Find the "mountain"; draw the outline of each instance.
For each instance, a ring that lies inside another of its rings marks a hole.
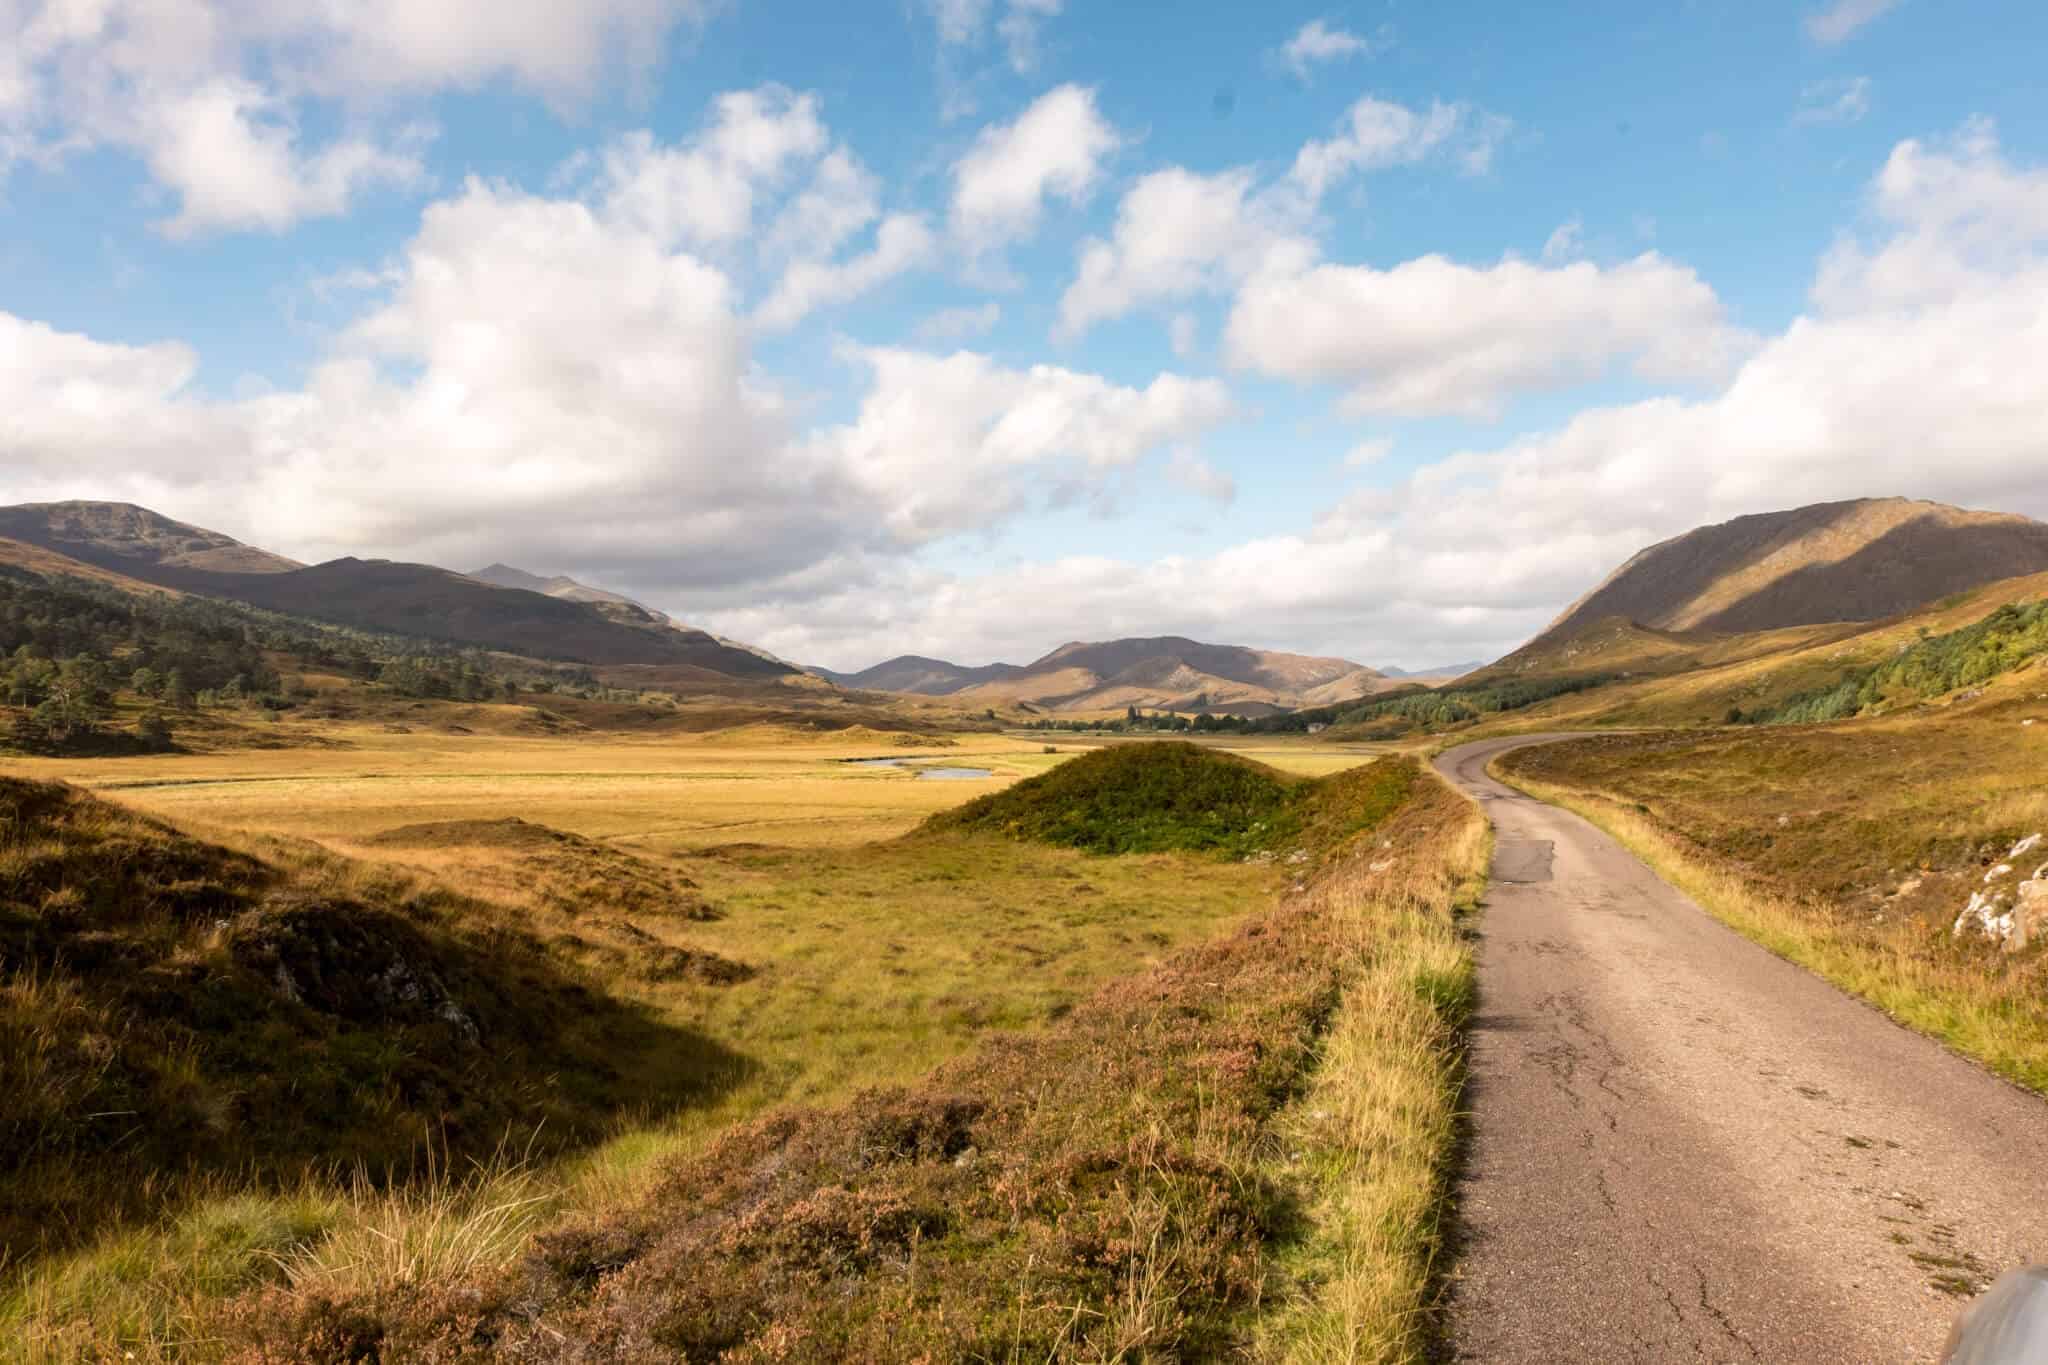
[[[149,568],[249,574],[283,573],[302,568],[300,563],[241,543],[221,534],[185,524],[133,504],[75,501],[0,507],[0,535],[147,581]]]
[[[997,681],[1021,675],[1024,670],[1015,665],[998,663],[977,667],[967,667],[923,656],[902,655],[858,672],[846,673],[818,667],[807,670],[846,688],[943,697],[978,683]]]
[[[972,668],[922,656],[905,655],[854,674],[814,670],[843,686],[948,697],[970,706],[1027,706],[1041,710],[1084,712],[1140,707],[1144,709],[1254,713],[1353,699],[1387,685],[1382,673],[1349,661],[1211,644],[1171,636],[1068,643],[1028,665],[993,664]]]
[[[54,503],[0,507],[0,536],[144,583],[348,626],[587,665],[652,665],[712,672],[729,678],[760,679],[795,674],[795,668],[747,648],[727,644],[706,632],[673,625],[667,618],[626,601],[580,601],[491,583],[430,565],[345,557],[310,567],[126,503]]]
[[[1880,620],[1986,583],[2048,570],[2048,525],[2015,515],[1964,510],[1942,504],[1890,498],[1819,504],[1702,527],[1639,552],[1553,622],[1530,646],[1573,638],[1591,626],[1617,618],[1660,631],[1744,633],[1795,626]]]

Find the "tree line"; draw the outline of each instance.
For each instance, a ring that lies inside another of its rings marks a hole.
[[[104,737],[124,693],[143,709],[132,738],[147,748],[169,748],[179,718],[207,708],[254,708],[276,714],[298,707],[316,695],[282,669],[332,674],[401,697],[463,701],[513,701],[530,694],[567,694],[611,700],[640,700],[642,693],[604,687],[586,667],[542,665],[415,638],[313,622],[235,603],[165,594],[133,594],[90,580],[37,575],[0,565],[0,704],[13,709],[6,731],[15,747],[35,751],[63,750]]]

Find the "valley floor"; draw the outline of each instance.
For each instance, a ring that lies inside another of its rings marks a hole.
[[[1481,830],[1468,808],[1432,784],[1380,855],[1363,842],[1337,863],[1146,854],[1107,857],[987,835],[902,838],[930,814],[1062,763],[1076,747],[985,735],[946,737],[755,728],[689,736],[537,736],[286,724],[277,747],[114,759],[9,760],[6,775],[61,779],[270,865],[323,869],[324,882],[370,898],[415,885],[457,890],[486,942],[492,915],[544,945],[566,976],[727,1059],[681,1109],[620,1108],[599,1141],[507,1132],[494,1155],[421,1153],[411,1176],[309,1171],[303,1180],[242,1182],[230,1171],[165,1171],[152,1189],[161,1214],[114,1229],[52,1223],[43,1251],[20,1248],[0,1300],[1,1357],[63,1361],[117,1344],[143,1358],[210,1358],[266,1340],[255,1358],[291,1359],[332,1326],[336,1359],[353,1349],[321,1305],[369,1305],[397,1339],[422,1327],[422,1292],[494,1283],[554,1228],[637,1225],[661,1189],[766,1116],[850,1110],[861,1117],[979,1085],[978,1049],[1009,1048],[1015,1087],[1096,1074],[1092,1040],[1132,989],[1213,995],[1186,964],[1244,962],[1251,983],[1213,1036],[1172,1030],[1187,1061],[1069,1098],[1071,1133],[1157,1142],[1265,1185],[1286,1216],[1225,1246],[1129,1259],[1157,1282],[1102,1281],[1102,1320],[1035,1315],[1020,1339],[1190,1343],[1219,1330],[1273,1358],[1411,1360],[1425,1341],[1439,1202],[1453,1130],[1457,1021],[1470,962],[1452,926],[1452,899],[1473,870]],[[1304,776],[1356,768],[1366,757],[1277,740],[1257,747],[1258,759]],[[1247,1048],[1291,1059],[1273,1091],[1197,1078]],[[1179,1219],[1179,1184],[1099,1216]],[[1010,1139],[1054,1165],[1074,1154],[1029,1122]],[[1239,1268],[1204,1288],[1171,1285],[1212,1254]],[[988,779],[936,780],[915,775],[920,762],[990,770]],[[655,1063],[618,1056],[625,1083]],[[851,764],[847,759],[907,758],[909,768]],[[825,1235],[799,1217],[790,1236]]]

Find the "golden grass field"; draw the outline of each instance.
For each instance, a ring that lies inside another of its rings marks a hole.
[[[671,1166],[750,1117],[784,1104],[836,1104],[876,1086],[909,1084],[997,1031],[1029,1033],[1061,1017],[1108,979],[1136,975],[1270,907],[1293,875],[1282,865],[1165,854],[1106,858],[988,836],[900,839],[933,813],[1052,767],[1083,746],[987,734],[929,736],[751,726],[705,734],[535,736],[283,722],[271,747],[123,758],[8,760],[8,775],[63,780],[209,840],[271,858],[338,857],[502,905],[620,997],[744,1060],[682,1111],[621,1113],[612,1138],[541,1166],[520,1160],[522,1134],[510,1133],[500,1162],[398,1187],[337,1172],[269,1192],[218,1179],[168,1194],[162,1221],[125,1227],[24,1268],[0,1292],[4,1358],[71,1360],[116,1340],[145,1358],[207,1357],[203,1324],[223,1298],[277,1280],[323,1295],[471,1271],[518,1256],[532,1230],[562,1217],[631,1203]],[[1400,1204],[1432,1240],[1440,1149],[1448,1140],[1450,1039],[1432,1008],[1404,1024],[1412,1053],[1387,1065],[1432,1096],[1430,1126],[1399,1166]],[[514,819],[580,840],[530,858],[456,837],[407,838],[407,829]],[[1270,738],[1226,747],[1288,772],[1319,777],[1367,762],[1371,754]],[[629,965],[643,943],[710,955],[753,972],[735,983],[637,976]],[[689,906],[593,918],[590,888],[605,881],[657,900],[667,885],[689,885]],[[1462,970],[1440,898],[1400,920],[1407,941],[1427,929],[1429,972]],[[991,770],[985,779],[936,780],[846,760],[883,757]],[[1377,1122],[1372,1098],[1342,1101],[1342,1079],[1322,1082],[1349,1125]],[[1429,1271],[1405,1262],[1395,1287],[1414,1313]],[[1341,1047],[1371,1049],[1373,1021],[1347,1015]],[[1383,1335],[1402,1355],[1416,1337],[1404,1326]],[[1339,1326],[1312,1331],[1325,1359]],[[1362,1149],[1343,1161],[1380,1162]]]

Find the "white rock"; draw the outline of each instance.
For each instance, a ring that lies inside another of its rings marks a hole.
[[[1988,871],[1982,881],[1987,884],[2001,877],[2011,874],[2015,868],[2009,863],[2001,863]]]
[[[2017,902],[2010,915],[2010,927],[2004,937],[2006,951],[2016,952],[2048,937],[2048,879],[2037,878],[2023,883],[2017,889]]]
[[[2019,841],[2007,855],[2009,859],[2018,859],[2042,844],[2044,837],[2042,833],[2036,833]]]

